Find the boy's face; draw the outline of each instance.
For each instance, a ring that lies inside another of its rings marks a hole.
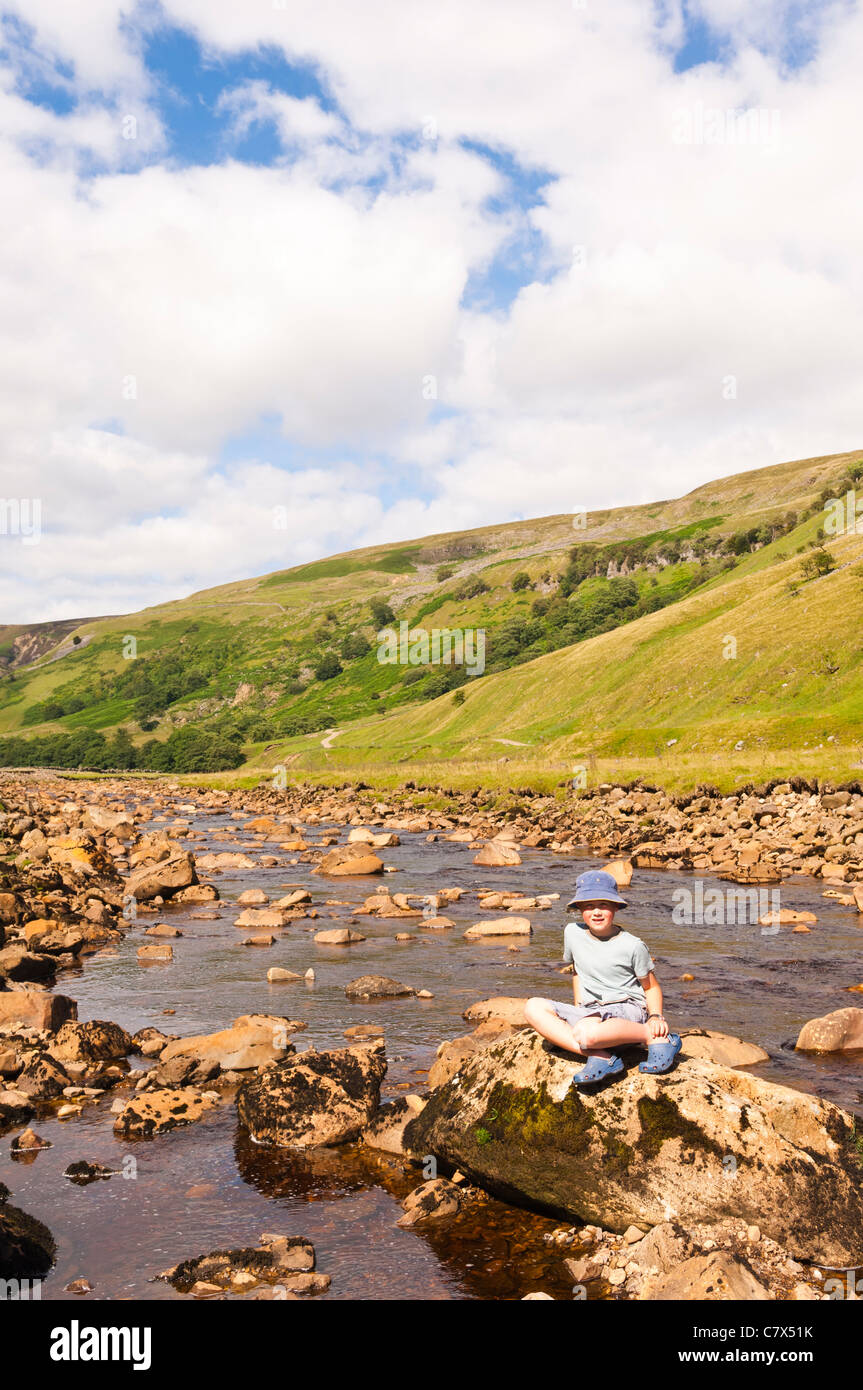
[[[584,923],[595,936],[604,936],[610,934],[613,928],[616,906],[602,901],[597,901],[581,905],[582,918]]]

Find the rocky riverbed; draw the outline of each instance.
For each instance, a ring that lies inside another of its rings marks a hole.
[[[555,798],[440,794],[409,788],[385,798],[367,788],[215,791],[125,780],[88,782],[44,773],[1,778],[0,1003],[0,1183],[0,1277],[45,1277],[43,1297],[461,1298],[576,1297],[822,1297],[834,1270],[863,1262],[863,1158],[852,1116],[863,1114],[863,1039],[859,960],[863,899],[863,797],[860,790],[780,783],[725,798],[708,790],[680,799],[640,786]],[[568,997],[559,964],[564,902],[580,869],[608,858],[628,894],[626,925],[649,941],[672,1019],[686,1035],[683,1060],[670,1078],[640,1078],[636,1067],[594,1102],[566,1091],[573,1063],[547,1051],[523,1026],[519,1002],[533,993]],[[752,888],[757,918],[674,920],[673,899],[699,883],[702,896]],[[585,1181],[599,1162],[605,1182]]]

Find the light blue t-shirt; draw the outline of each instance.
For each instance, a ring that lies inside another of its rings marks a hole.
[[[612,937],[605,939],[596,938],[583,923],[569,922],[564,929],[564,961],[572,963],[579,982],[579,995],[582,1003],[608,1003],[635,1000],[641,1003],[645,1002],[645,992],[638,980],[654,969],[654,963],[645,942],[624,930],[619,930]]]

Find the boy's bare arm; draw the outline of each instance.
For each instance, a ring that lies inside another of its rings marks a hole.
[[[581,1002],[580,998],[579,983],[579,979],[573,968],[573,987],[574,1005],[579,1006]]]
[[[655,975],[652,971],[638,981],[644,989],[648,1013],[657,1016],[649,1018],[647,1025],[650,1038],[661,1038],[668,1035],[668,1026],[662,1014],[663,1010],[663,1000],[661,988]]]

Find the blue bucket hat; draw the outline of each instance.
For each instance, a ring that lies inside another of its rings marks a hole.
[[[591,870],[583,873],[577,878],[575,895],[566,905],[567,909],[590,902],[607,902],[622,907],[626,907],[626,902],[619,892],[616,881],[610,873],[600,870]]]

